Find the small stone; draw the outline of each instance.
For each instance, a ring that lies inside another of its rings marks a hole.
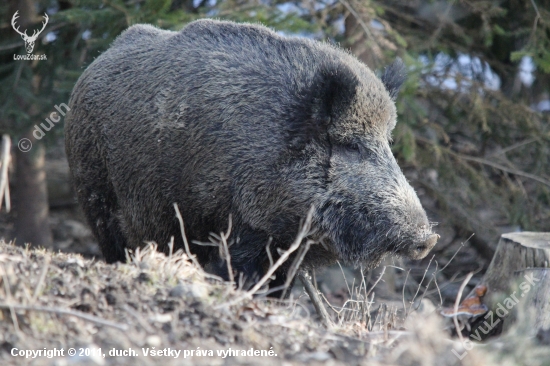
[[[154,314],[154,315],[150,317],[150,320],[161,323],[167,323],[171,321],[172,321],[172,315],[170,314]]]
[[[160,347],[162,342],[160,337],[157,335],[151,335],[146,338],[146,343],[151,347]]]

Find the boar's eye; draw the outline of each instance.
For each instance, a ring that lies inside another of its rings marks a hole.
[[[329,137],[331,144],[335,150],[345,154],[350,157],[354,157],[358,159],[362,156],[364,149],[360,142],[355,141],[351,140],[342,140],[338,139],[334,140]]]
[[[351,152],[356,152],[356,153],[361,151],[359,144],[355,142],[348,142],[350,143],[345,143],[343,146],[345,149]]]
[[[359,159],[362,155],[363,150],[360,144],[356,142],[353,142],[349,141],[351,142],[341,142],[337,144],[338,147],[340,151],[351,157],[355,157]]]

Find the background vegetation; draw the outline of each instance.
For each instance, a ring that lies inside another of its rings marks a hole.
[[[11,171],[15,214],[13,236],[20,242],[49,245],[52,240],[48,218],[48,202],[44,165],[46,149],[62,137],[63,126],[57,125],[39,142],[31,136],[33,126],[44,122],[56,105],[67,102],[74,84],[82,71],[128,26],[138,23],[150,23],[162,28],[177,30],[192,20],[207,17],[262,23],[288,35],[299,35],[335,43],[349,49],[370,67],[379,71],[396,57],[401,57],[409,67],[409,78],[398,100],[399,122],[394,134],[394,151],[401,166],[418,191],[432,218],[450,229],[437,251],[445,251],[445,243],[474,234],[471,243],[482,258],[491,259],[498,232],[516,230],[550,231],[550,0],[446,1],[307,0],[301,1],[217,0],[9,0],[0,4],[0,133],[11,135],[15,145],[25,136],[35,143],[31,152],[23,153],[14,146],[13,153],[15,163]],[[14,12],[19,10],[21,29],[38,29],[44,13],[49,14],[49,23],[36,43],[34,54],[45,54],[48,61],[14,61],[13,54],[25,54],[23,42],[10,23]]]

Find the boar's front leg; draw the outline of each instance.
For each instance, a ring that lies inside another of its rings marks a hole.
[[[271,264],[268,258],[267,250],[268,242],[273,262],[277,260],[279,256],[276,249],[278,246],[268,235],[262,232],[254,230],[249,227],[232,235],[232,243],[229,249],[232,268],[235,274],[235,280],[239,286],[246,290],[252,288],[265,274]],[[284,286],[287,278],[287,267],[285,262],[274,274],[275,278],[270,281],[268,285],[270,290]],[[223,258],[216,263],[214,272],[226,280],[230,279],[229,278],[225,261]],[[268,293],[268,297],[279,298],[283,294],[282,288]]]

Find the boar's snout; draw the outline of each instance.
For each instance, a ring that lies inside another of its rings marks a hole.
[[[409,258],[414,260],[418,260],[424,258],[431,250],[435,245],[439,237],[438,234],[433,233],[428,235],[422,240],[417,242],[413,242],[409,247],[402,250],[400,254],[401,254]]]

